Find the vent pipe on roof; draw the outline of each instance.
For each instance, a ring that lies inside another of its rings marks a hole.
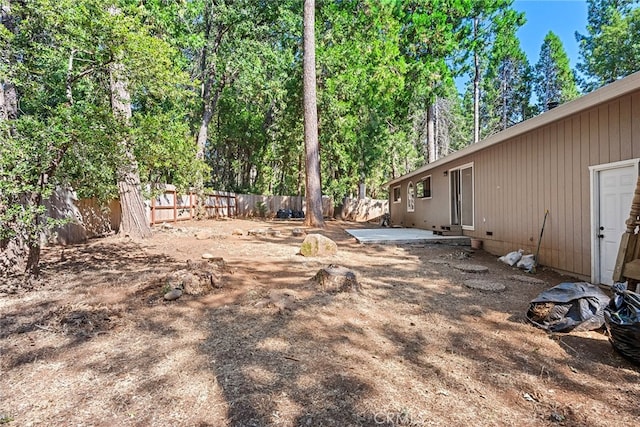
[[[549,101],[547,104],[547,110],[550,110],[557,107],[559,104],[559,102],[557,101]]]

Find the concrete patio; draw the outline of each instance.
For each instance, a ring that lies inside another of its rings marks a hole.
[[[360,243],[366,244],[377,243],[393,243],[397,244],[416,243],[439,243],[444,244],[470,246],[470,238],[466,236],[446,236],[438,235],[428,230],[413,228],[376,228],[374,229],[349,229],[344,230],[351,235]]]

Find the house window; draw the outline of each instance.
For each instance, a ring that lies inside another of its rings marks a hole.
[[[401,201],[401,187],[399,186],[393,188],[393,202],[396,203],[400,203]]]
[[[473,164],[469,164],[449,171],[451,196],[451,225],[461,225],[466,229],[474,229],[474,183]]]
[[[414,212],[415,208],[415,193],[414,184],[410,181],[407,188],[407,211],[410,212]]]
[[[428,177],[425,177],[420,181],[416,184],[416,193],[418,197],[423,198],[431,198],[431,176],[426,176]]]

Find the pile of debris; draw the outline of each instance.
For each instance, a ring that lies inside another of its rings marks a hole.
[[[164,299],[169,301],[178,299],[184,294],[195,296],[199,296],[207,294],[216,289],[222,288],[224,284],[223,279],[223,275],[225,268],[225,263],[222,257],[215,257],[209,254],[203,254],[203,260],[199,261],[187,260],[185,268],[177,270],[167,275],[163,280],[165,292]]]

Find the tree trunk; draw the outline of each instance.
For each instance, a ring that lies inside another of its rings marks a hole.
[[[305,221],[306,225],[324,228],[322,209],[322,198],[320,172],[316,94],[315,45],[315,0],[304,0],[304,44],[303,67],[304,107],[304,131],[306,162],[306,201],[307,207]]]
[[[205,160],[205,153],[206,143],[208,139],[208,131],[209,125],[213,116],[213,113],[207,100],[204,100],[204,107],[203,116],[197,136],[196,145],[197,143],[196,155],[196,159],[203,161]],[[194,180],[194,184],[196,196],[195,217],[198,219],[203,219],[207,217],[206,202],[206,196],[204,188],[204,177],[199,173]]]
[[[451,112],[450,110],[449,101],[445,98],[439,98],[434,107],[436,143],[436,161],[447,154],[450,140],[449,127],[451,126],[450,117]]]
[[[122,214],[119,233],[134,238],[145,238],[151,236],[151,230],[145,209],[138,169],[138,166],[127,138],[121,141],[125,154],[124,162],[118,166],[118,187]],[[127,126],[130,122],[131,113],[130,95],[125,83],[124,68],[121,63],[115,63],[110,66],[110,82],[112,110],[115,116],[121,119]]]
[[[18,98],[16,88],[10,81],[5,80],[0,82],[0,121],[16,119],[18,111]],[[9,33],[15,33],[15,21],[11,13],[11,1],[7,0],[0,0],[0,25],[4,26]],[[3,58],[7,58],[11,61],[12,54],[10,50],[2,53]]]
[[[479,54],[476,47],[474,51],[474,70],[473,91],[474,113],[474,138],[473,142],[475,143],[479,142],[480,136],[480,115],[479,111],[480,101],[480,61]],[[479,18],[475,17],[473,23],[474,38],[477,39],[479,30]]]
[[[10,82],[4,81],[6,82],[0,82],[0,120],[12,120],[17,118],[18,107],[18,98],[16,89],[14,85]]]
[[[436,144],[435,121],[436,118],[435,113],[435,102],[428,106],[427,111],[427,141],[428,159],[428,163],[432,163],[436,161],[438,157],[437,152]]]
[[[0,82],[0,122],[1,122],[8,119],[8,115],[6,109],[5,92],[4,88],[5,84],[4,82]]]
[[[201,123],[197,137],[197,147],[196,158],[200,160],[204,160],[205,156],[206,143],[208,139],[208,129],[211,121],[214,115],[215,110],[222,91],[226,85],[226,78],[223,78],[220,83],[216,88],[214,93],[212,95],[212,82],[211,77],[207,77],[203,93],[203,114]]]
[[[196,159],[200,160],[204,160],[204,155],[206,146],[206,142],[208,138],[208,128],[211,120],[213,116],[213,114],[206,102],[204,108],[203,116],[197,136],[197,144]]]

